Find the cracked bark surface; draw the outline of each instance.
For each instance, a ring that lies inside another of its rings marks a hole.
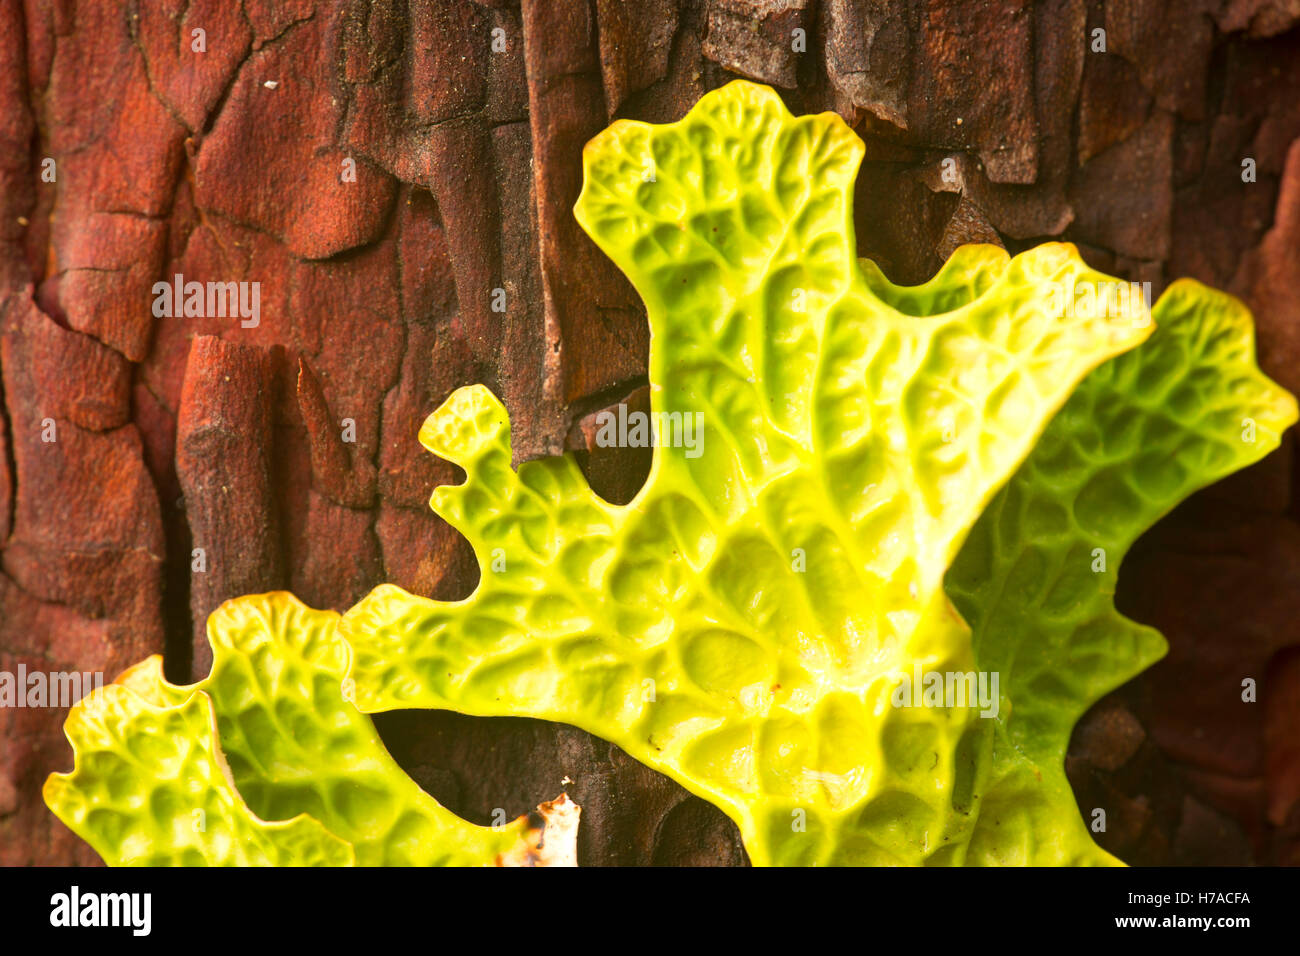
[[[520,459],[574,449],[597,490],[616,502],[630,499],[649,465],[644,451],[592,448],[591,413],[620,401],[645,402],[646,326],[636,295],[572,220],[583,143],[614,117],[674,121],[703,93],[740,74],[778,87],[794,112],[838,110],[868,143],[856,207],[860,247],[898,281],[923,281],[961,241],[998,241],[1014,252],[1049,237],[1076,241],[1093,266],[1154,286],[1188,275],[1236,293],[1255,310],[1264,370],[1295,392],[1300,378],[1300,9],[1282,0],[1046,0],[645,0],[162,0],[0,0],[0,670],[118,670],[159,650],[174,681],[206,673],[203,619],[224,598],[286,586],[312,605],[344,609],[381,580],[445,600],[468,594],[478,575],[468,547],[425,506],[431,489],[458,476],[415,442],[420,422],[458,385],[484,381],[506,401]],[[1107,808],[1106,848],[1132,863],[1300,863],[1300,540],[1292,437],[1274,456],[1180,508],[1140,543],[1121,576],[1121,608],[1169,637],[1170,658],[1098,705],[1076,730],[1068,766],[1082,808]],[[583,806],[580,863],[743,865],[739,835],[720,813],[601,741],[556,724],[411,712],[378,719],[395,757],[446,806],[480,823],[525,812],[563,787]],[[70,763],[59,709],[0,709],[0,864],[95,862],[95,856],[43,808],[40,782]],[[152,285],[177,274],[201,282],[260,282],[260,323],[245,329],[237,318],[154,317]],[[1240,703],[1241,678],[1259,681],[1260,703]],[[1242,182],[1244,158],[1255,160],[1256,181]],[[1106,31],[1107,53],[1092,50],[1095,30]]]

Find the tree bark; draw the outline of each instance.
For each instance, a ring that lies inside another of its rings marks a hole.
[[[1300,386],[1300,7],[1286,0],[495,0],[0,0],[0,668],[116,672],[157,651],[174,681],[206,674],[205,616],[225,598],[287,586],[312,605],[343,610],[384,580],[439,599],[469,594],[478,574],[467,543],[426,509],[431,488],[456,476],[415,442],[420,423],[456,386],[483,381],[507,403],[519,460],[573,450],[602,495],[626,502],[645,476],[645,455],[588,447],[581,419],[644,388],[648,336],[641,302],[573,220],[582,144],[614,118],[675,121],[705,92],[738,75],[775,85],[795,113],[837,110],[867,141],[856,206],[859,247],[897,281],[922,282],[960,242],[998,242],[1013,252],[1054,237],[1075,242],[1093,266],[1155,287],[1185,275],[1234,292],[1255,310],[1263,368],[1293,392]],[[1103,846],[1132,863],[1300,862],[1300,633],[1300,542],[1290,436],[1269,460],[1191,501],[1145,538],[1123,571],[1120,608],[1167,634],[1171,657],[1097,706],[1076,731],[1068,766],[1082,807],[1111,807]],[[582,731],[537,721],[412,712],[378,718],[394,756],[442,803],[482,824],[500,807],[513,817],[566,789],[583,808],[582,864],[744,864],[736,828],[714,808]],[[46,811],[38,793],[45,775],[71,766],[59,710],[0,710],[0,864],[94,862],[96,857]],[[155,316],[153,284],[180,275],[187,281],[259,283],[258,319]],[[1243,675],[1268,689],[1256,706],[1237,703]]]

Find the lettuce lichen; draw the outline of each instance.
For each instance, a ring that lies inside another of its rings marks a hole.
[[[1117,862],[1093,843],[1062,772],[1069,732],[1086,707],[1164,653],[1161,636],[1120,617],[1111,603],[1118,564],[1132,539],[1192,490],[1265,455],[1296,416],[1295,402],[1254,367],[1252,324],[1240,304],[1193,282],[1176,282],[1151,312],[1141,296],[1107,294],[1123,284],[1087,267],[1071,245],[1046,244],[1012,258],[994,246],[962,246],[930,283],[903,289],[855,255],[852,188],[864,146],[836,115],[793,118],[773,91],[740,80],[705,96],[681,122],[659,126],[620,120],[587,145],[578,221],[638,288],[653,332],[649,368],[653,416],[702,416],[699,452],[659,441],[644,489],[625,507],[597,498],[570,458],[530,462],[512,471],[508,415],[483,386],[459,390],[426,422],[420,441],[467,472],[465,484],[435,490],[431,506],[470,540],[484,573],[468,600],[441,604],[383,585],[344,617],[361,709],[424,707],[565,721],[613,742],[731,815],[755,864],[1068,864]]]
[[[399,768],[384,748],[371,720],[353,706],[345,679],[349,650],[338,635],[338,614],[311,609],[284,592],[227,601],[207,621],[214,662],[209,678],[187,687],[165,681],[160,657],[151,657],[73,707],[65,727],[77,757],[74,771],[49,777],[43,794],[49,807],[111,865],[574,865],[577,808],[563,796],[541,808],[545,833],[523,817],[500,827],[478,827],[442,808]]]
[[[1118,862],[1094,844],[1062,771],[1070,731],[1086,708],[1164,653],[1162,636],[1119,615],[1112,602],[1120,561],[1136,536],[1194,490],[1265,456],[1297,415],[1295,400],[1258,372],[1250,316],[1237,301],[1190,281],[1175,282],[1153,309],[1059,243],[1011,256],[992,246],[963,246],[924,286],[898,287],[856,254],[852,192],[863,144],[837,116],[792,117],[772,90],[740,81],[706,95],[681,122],[659,126],[620,120],[588,144],[577,220],[632,281],[645,302],[651,328],[651,418],[659,430],[647,484],[626,507],[599,499],[569,456],[513,467],[506,409],[484,386],[461,388],[425,422],[421,443],[466,470],[465,484],[435,489],[431,506],[470,540],[483,572],[477,591],[461,602],[437,602],[382,585],[338,621],[281,595],[232,602],[210,624],[216,659],[212,677],[190,689],[167,685],[155,658],[98,695],[108,714],[75,709],[68,723],[78,769],[50,778],[46,801],[111,862],[466,863],[544,852],[524,823],[489,832],[447,814],[392,765],[362,712],[416,707],[561,720],[609,740],[731,815],[755,864],[1078,864]],[[196,809],[221,819],[221,839],[188,829]]]

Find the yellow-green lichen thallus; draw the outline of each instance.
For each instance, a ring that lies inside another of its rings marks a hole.
[[[1256,370],[1250,318],[1236,301],[1191,282],[1176,282],[1151,313],[1139,295],[1096,295],[1120,284],[1084,265],[1072,245],[1048,244],[1012,258],[993,246],[963,246],[928,284],[901,289],[855,255],[852,187],[864,146],[837,116],[792,117],[771,89],[739,81],[706,95],[680,122],[659,126],[620,120],[588,144],[577,220],[636,286],[649,312],[651,405],[661,426],[700,413],[704,431],[697,448],[673,447],[665,426],[644,490],[623,508],[597,498],[570,458],[530,462],[513,471],[505,409],[483,386],[460,389],[427,422],[420,437],[426,448],[466,469],[466,483],[435,490],[431,506],[470,540],[484,570],[478,590],[464,602],[440,603],[381,586],[344,617],[360,709],[446,708],[477,715],[524,715],[571,723],[606,739],[723,809],[738,823],[754,864],[1072,864],[1117,862],[1094,844],[1061,770],[1070,729],[1088,705],[1163,654],[1160,635],[1119,617],[1110,601],[1120,560],[1134,537],[1191,491],[1265,455],[1296,416],[1295,401]],[[920,698],[904,681],[929,674],[1000,678],[995,701]]]
[[[574,865],[578,809],[563,796],[541,807],[544,828],[532,827],[524,817],[497,828],[476,826],[444,809],[405,774],[387,752],[370,719],[355,708],[345,679],[349,651],[338,635],[338,614],[313,610],[285,592],[239,598],[222,605],[207,621],[214,662],[209,677],[193,686],[176,686],[164,680],[161,657],[151,657],[73,707],[65,726],[76,760],[72,773],[50,775],[43,790],[47,805],[111,865],[297,865]]]

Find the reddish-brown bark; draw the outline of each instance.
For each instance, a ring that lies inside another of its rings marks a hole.
[[[202,619],[225,596],[287,585],[313,605],[344,608],[381,580],[445,599],[468,593],[478,574],[465,542],[426,510],[429,491],[456,471],[415,444],[420,421],[456,386],[482,380],[505,398],[520,459],[576,448],[595,485],[614,501],[635,493],[647,461],[591,446],[583,418],[643,387],[648,333],[635,293],[573,221],[583,142],[615,116],[667,122],[735,74],[777,85],[794,111],[839,110],[868,142],[857,205],[860,248],[900,281],[924,280],[961,241],[998,241],[1014,251],[1047,237],[1073,240],[1097,267],[1160,286],[1184,274],[1236,292],[1255,309],[1265,370],[1300,391],[1300,10],[1286,0],[947,0],[374,0],[0,0],[0,667],[116,671],[161,650],[174,680],[204,670]],[[1133,862],[1300,862],[1300,779],[1295,748],[1300,544],[1290,437],[1270,460],[1194,500],[1145,539],[1122,573],[1122,605],[1169,636],[1171,657],[1096,708],[1077,730],[1069,766],[1082,807],[1109,807],[1104,845]],[[582,863],[743,863],[736,830],[714,809],[581,731],[536,722],[411,713],[379,719],[396,755],[442,801],[482,823],[500,806],[512,817],[565,788],[583,806]],[[44,775],[70,765],[58,710],[1,710],[0,715],[0,864],[91,862],[95,856],[52,818],[38,797]],[[260,282],[260,319],[154,317],[152,283],[180,274],[190,281]],[[1259,680],[1260,703],[1240,703],[1242,677]],[[1092,51],[1094,30],[1106,30],[1107,53]],[[1242,160],[1255,160],[1256,181],[1242,182]]]

